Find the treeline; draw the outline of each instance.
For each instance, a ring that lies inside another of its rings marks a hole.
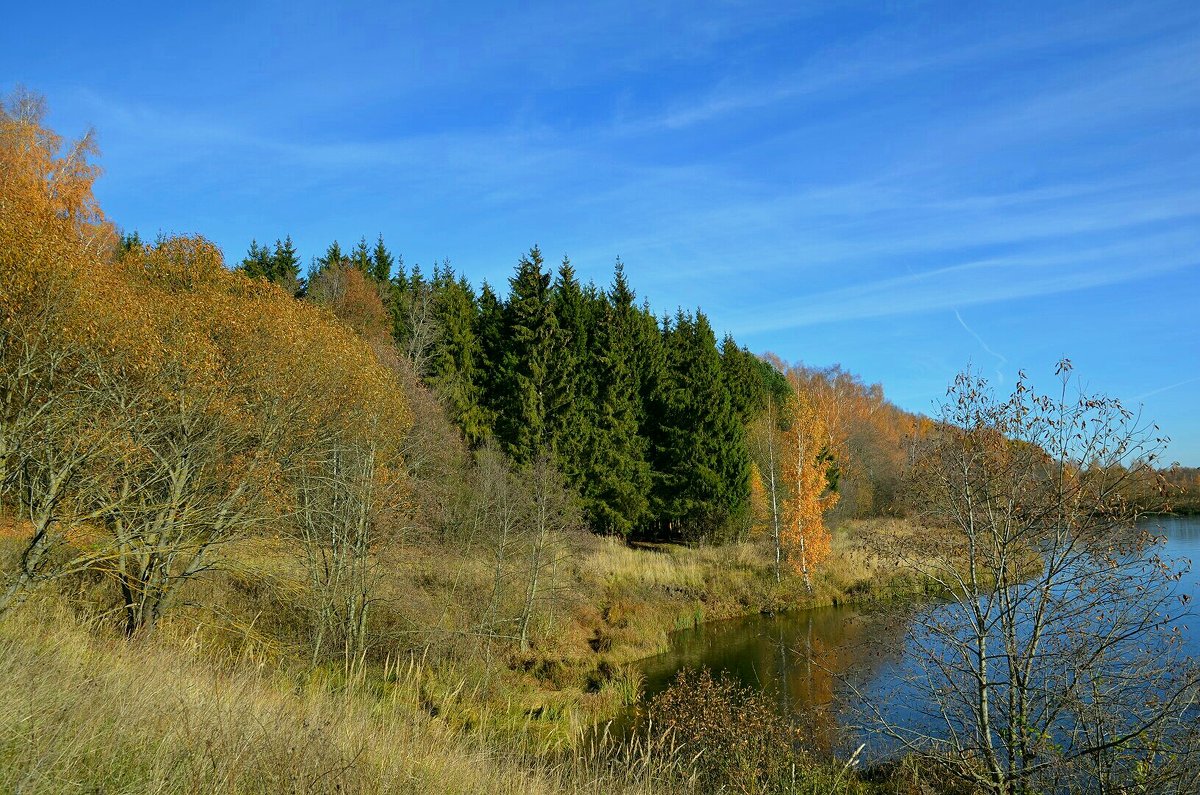
[[[379,297],[385,316],[372,319],[360,295],[359,325],[389,335],[421,380],[439,396],[470,447],[493,440],[519,465],[547,455],[582,498],[585,516],[594,530],[639,539],[722,542],[742,537],[753,527],[751,429],[773,399],[782,406],[797,387],[809,390],[828,430],[819,453],[830,461],[828,488],[850,496],[841,503],[846,514],[867,516],[896,510],[904,439],[913,419],[885,401],[879,386],[869,387],[841,369],[816,370],[758,358],[726,335],[719,343],[708,319],[700,310],[656,317],[645,302],[639,304],[618,260],[610,285],[581,284],[566,257],[552,273],[538,247],[521,257],[503,296],[485,282],[479,292],[446,262],[435,265],[429,276],[392,254],[380,236],[372,247],[363,238],[348,254],[334,241],[301,278],[300,259],[289,236],[269,247],[254,242],[238,268],[248,275],[273,281],[295,294],[323,300],[341,291],[349,273],[356,273]]]
[[[1200,467],[1184,467],[1177,465],[1172,465],[1161,472],[1166,486],[1166,503],[1169,510],[1174,513],[1186,515],[1193,515],[1200,514]]]

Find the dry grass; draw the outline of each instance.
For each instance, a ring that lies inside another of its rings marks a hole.
[[[918,573],[901,561],[898,552],[929,544],[936,533],[901,519],[875,519],[846,522],[834,531],[831,556],[814,570],[811,591],[786,564],[781,582],[775,581],[773,552],[768,539],[760,537],[740,544],[693,548],[662,544],[651,550],[631,548],[614,539],[595,539],[583,557],[580,567],[585,587],[599,609],[589,622],[594,645],[611,659],[624,662],[666,650],[668,632],[698,623],[763,611],[780,612],[837,603],[910,597],[928,593],[928,585]]]
[[[44,606],[28,607],[0,623],[0,791],[30,793],[89,792],[120,793],[586,793],[644,793],[678,791],[656,774],[652,759],[637,765],[598,764],[580,757],[562,758],[503,750],[479,734],[465,733],[414,708],[414,690],[403,675],[379,697],[299,687],[252,664],[221,668],[199,658],[193,650],[101,639],[85,631],[64,615]]]
[[[380,618],[395,630],[370,668],[349,682],[333,668],[310,669],[303,661],[305,579],[286,543],[272,539],[247,540],[225,550],[228,565],[191,585],[187,600],[151,641],[124,642],[103,622],[104,580],[66,581],[0,621],[0,791],[137,793],[232,792],[652,793],[694,791],[684,767],[652,743],[614,755],[580,750],[588,729],[639,696],[639,679],[630,661],[666,649],[669,631],[697,623],[762,610],[778,610],[920,592],[914,574],[897,567],[892,548],[930,543],[929,532],[900,521],[853,522],[835,531],[832,556],[816,573],[811,593],[794,574],[774,580],[771,550],[761,541],[706,549],[666,546],[649,552],[593,536],[583,540],[571,567],[571,591],[556,625],[539,635],[529,657],[481,656],[475,640],[449,645],[441,652],[412,658],[412,637],[429,648],[435,624],[455,625],[465,596],[478,591],[489,575],[481,561],[422,548],[397,548],[381,593]],[[0,550],[13,553],[16,539],[2,538]]]

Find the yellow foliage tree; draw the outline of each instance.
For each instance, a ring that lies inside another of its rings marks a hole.
[[[189,579],[215,565],[222,545],[266,525],[295,524],[315,481],[333,485],[325,493],[338,510],[321,519],[320,553],[348,530],[346,515],[372,535],[358,535],[355,554],[369,556],[375,527],[389,525],[384,516],[402,497],[402,445],[412,419],[402,386],[352,328],[323,309],[296,301],[273,285],[258,283],[225,269],[219,249],[201,237],[174,237],[115,256],[114,236],[90,190],[98,170],[86,160],[95,151],[89,137],[65,149],[60,138],[41,124],[45,108],[39,99],[22,93],[0,107],[0,498],[31,527],[16,572],[8,572],[0,594],[0,610],[42,582],[88,566],[103,571],[116,582],[125,632],[150,631]],[[367,623],[360,581],[352,618],[361,637]],[[359,500],[361,510],[341,511],[348,500]],[[342,477],[351,458],[356,463],[353,478]]]
[[[783,367],[798,390],[804,392],[820,418],[824,429],[824,446],[836,475],[838,493],[841,498],[839,512],[854,516],[866,516],[897,510],[905,465],[905,439],[912,437],[917,418],[899,409],[886,400],[881,386],[868,384],[839,366],[817,368],[797,364]]]
[[[17,598],[37,579],[62,542],[95,516],[95,507],[81,498],[95,478],[91,463],[114,442],[115,430],[125,419],[92,400],[99,381],[97,364],[129,329],[138,326],[138,317],[122,300],[122,294],[106,273],[89,273],[96,254],[108,251],[115,235],[97,205],[90,189],[98,171],[87,159],[95,152],[90,135],[69,146],[43,124],[45,105],[39,97],[20,91],[0,102],[0,497],[6,508],[28,522],[31,531],[17,569],[0,592],[0,608]],[[56,568],[69,571],[87,564],[82,558],[68,556],[57,558]]]
[[[831,548],[831,536],[824,523],[824,513],[836,504],[837,494],[827,489],[827,453],[824,447],[825,431],[820,415],[805,394],[793,381],[794,394],[791,401],[789,424],[780,433],[779,451],[781,475],[785,491],[781,540],[791,566],[802,575],[806,588],[811,589],[811,570],[828,556]]]

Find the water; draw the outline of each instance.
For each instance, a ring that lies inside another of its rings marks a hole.
[[[903,721],[916,718],[924,705],[913,701],[920,696],[902,683],[902,671],[910,670],[914,648],[909,630],[914,612],[939,608],[837,606],[772,616],[755,616],[707,624],[672,635],[670,652],[641,661],[647,700],[667,687],[681,668],[703,668],[730,676],[746,685],[764,690],[784,713],[793,715],[807,726],[818,750],[841,752],[854,748],[862,738],[845,729],[863,716],[853,708],[863,700],[854,693],[866,694],[872,701],[887,702],[888,719]],[[1146,523],[1147,529],[1168,539],[1159,554],[1185,565],[1190,560],[1200,563],[1200,517],[1159,517]],[[1182,623],[1185,653],[1200,659],[1200,617],[1191,614]],[[1200,601],[1200,570],[1187,572],[1179,582],[1179,591]]]

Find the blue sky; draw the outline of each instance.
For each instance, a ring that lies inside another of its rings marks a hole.
[[[336,238],[345,245],[380,234],[411,263],[446,259],[475,282],[503,283],[521,252],[537,242],[552,260],[567,252],[583,277],[607,284],[615,257],[622,257],[634,286],[659,311],[698,306],[750,348],[817,365],[840,362],[909,409],[928,412],[955,372],[970,364],[1009,388],[1019,367],[1048,387],[1056,358],[1070,356],[1086,386],[1137,404],[1173,438],[1167,458],[1200,466],[1200,5],[1194,2],[1082,3],[894,2],[865,3],[511,3],[490,5],[367,3],[10,3],[0,35],[0,90],[21,83],[48,96],[54,126],[68,135],[96,127],[107,172],[96,189],[109,214],[128,230],[205,233],[236,262],[251,240],[292,235],[307,260]]]

